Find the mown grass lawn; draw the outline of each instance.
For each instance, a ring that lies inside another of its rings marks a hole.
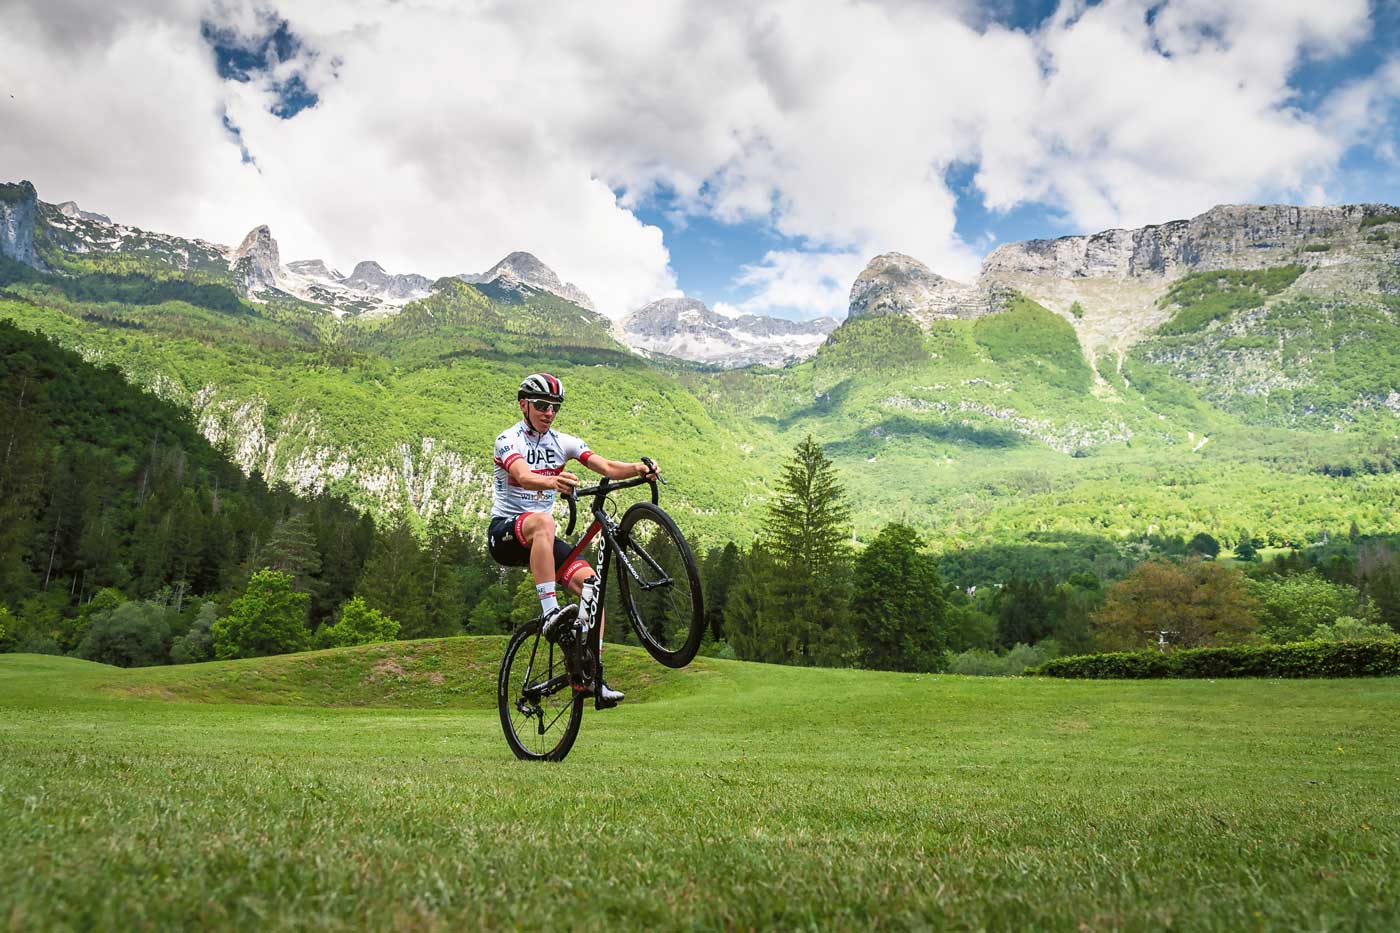
[[[637,655],[614,663],[624,688],[648,671],[656,678],[619,710],[586,714],[578,746],[563,765],[525,765],[509,757],[491,700],[470,670],[499,654],[499,640],[462,639],[192,667],[127,672],[65,659],[0,655],[0,925],[9,929],[298,926],[368,928],[776,926],[1106,929],[1397,929],[1400,914],[1400,681],[1071,682],[823,671],[706,661],[690,672],[666,674]]]

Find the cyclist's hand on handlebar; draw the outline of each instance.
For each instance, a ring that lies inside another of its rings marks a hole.
[[[576,488],[580,485],[580,478],[567,470],[557,475],[552,477],[553,483],[553,489],[567,496]]]
[[[659,478],[659,463],[652,458],[650,466],[645,462],[638,462],[633,465],[637,471],[637,476],[652,480]]]

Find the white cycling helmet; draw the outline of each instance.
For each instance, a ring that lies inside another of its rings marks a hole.
[[[560,405],[564,402],[565,393],[561,382],[555,377],[546,373],[536,373],[530,375],[520,384],[517,399],[540,399],[553,402]]]

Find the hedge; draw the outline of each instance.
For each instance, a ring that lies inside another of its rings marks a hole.
[[[1317,678],[1366,677],[1400,675],[1400,640],[1333,643],[1310,641],[1278,645],[1187,649],[1166,653],[1155,651],[1124,652],[1068,657],[1051,660],[1026,673],[1043,676],[1090,679],[1214,678],[1252,677]]]

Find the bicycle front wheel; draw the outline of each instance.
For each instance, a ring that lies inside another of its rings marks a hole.
[[[689,663],[697,653],[704,629],[702,593],[693,555],[690,548],[672,519],[660,508],[650,502],[639,502],[629,508],[619,525],[617,561],[621,600],[643,645],[651,656],[668,667],[679,668]]]
[[[581,723],[584,695],[574,691],[562,649],[540,636],[541,620],[535,619],[519,627],[510,639],[502,661],[498,681],[498,705],[502,727],[511,750],[521,760],[560,761],[568,754],[577,736]]]

